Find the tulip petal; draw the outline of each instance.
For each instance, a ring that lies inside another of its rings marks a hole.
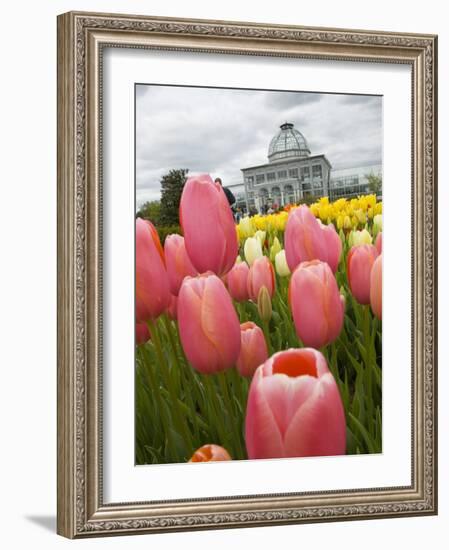
[[[343,407],[337,385],[330,372],[321,377],[309,397],[296,413],[287,429],[285,436],[285,454],[290,457],[307,456],[324,456],[345,454],[346,448],[346,427]]]

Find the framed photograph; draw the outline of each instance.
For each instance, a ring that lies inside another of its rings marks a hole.
[[[437,514],[437,301],[437,36],[429,35],[72,12],[58,16],[58,533],[71,538],[95,536]]]

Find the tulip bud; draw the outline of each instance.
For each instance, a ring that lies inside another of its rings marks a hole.
[[[257,367],[263,363],[268,357],[268,351],[267,346],[263,332],[259,326],[252,322],[247,322],[242,324],[241,325],[241,348],[239,357],[236,365],[237,369],[242,376],[251,377],[254,373]]]
[[[378,214],[374,216],[373,221],[373,231],[376,236],[378,232],[382,231],[383,227],[383,221],[382,214]]]
[[[252,236],[254,231],[253,230],[251,219],[247,216],[245,216],[240,220],[239,224],[240,232],[243,238],[247,238]]]
[[[286,277],[290,275],[291,273],[287,263],[286,258],[285,250],[282,250],[276,254],[275,259],[275,264],[276,270],[279,276],[282,277]]]
[[[227,450],[220,446],[212,444],[208,444],[203,446],[196,450],[189,461],[190,463],[197,462],[226,461],[232,459]]]
[[[290,212],[286,226],[285,237],[285,243],[286,257],[289,268],[292,272],[301,262],[317,259],[328,263],[334,273],[337,269],[342,249],[342,243],[333,225],[324,225],[318,220],[314,216],[307,206],[303,205],[298,208]]]
[[[282,250],[282,247],[277,237],[276,236],[273,240],[273,243],[270,249],[270,260],[273,261],[275,260],[275,256]]]
[[[264,256],[255,260],[249,271],[247,284],[248,288],[248,292],[250,299],[256,302],[258,297],[261,286],[265,286],[269,294],[270,298],[273,296],[275,289],[275,275],[273,266],[267,257]]]
[[[353,231],[350,236],[349,242],[350,246],[356,246],[366,244],[372,244],[372,238],[369,232],[365,229],[361,231]]]
[[[347,262],[347,275],[351,291],[358,303],[365,305],[370,304],[370,275],[373,264],[378,255],[377,251],[374,245],[368,244],[353,246],[348,253]]]
[[[227,286],[230,294],[233,299],[238,302],[243,302],[248,300],[249,298],[247,282],[248,282],[249,268],[246,262],[237,263],[227,275]]]
[[[259,291],[257,300],[257,304],[259,315],[262,321],[268,322],[271,318],[272,314],[272,307],[271,298],[268,289],[264,286],[262,286]]]
[[[192,366],[201,373],[206,374],[222,371],[235,365],[239,355],[241,343],[240,330],[240,324],[230,296],[223,283],[215,274],[207,273],[194,278],[186,277],[183,282],[179,293],[177,310],[179,331],[182,345],[187,358]]]
[[[282,351],[275,354],[256,370],[251,383],[248,398],[245,423],[245,439],[249,459],[260,459],[292,457],[341,455],[346,453],[346,427],[344,410],[338,387],[328,367],[324,356],[315,349],[304,348]]]
[[[254,235],[255,238],[259,239],[262,249],[263,247],[265,242],[266,236],[266,231],[258,230]]]
[[[185,276],[194,276],[198,274],[197,270],[193,266],[187,253],[185,246],[184,238],[180,235],[176,234],[171,234],[167,236],[164,245],[165,259],[166,261],[168,277],[171,293],[176,296],[178,295],[180,287]]]
[[[344,314],[344,303],[341,299],[335,277],[327,263],[316,260],[301,263],[291,276],[289,290],[289,299],[296,331],[298,336],[306,346],[311,346],[317,349],[334,341],[339,335],[343,326]]]
[[[262,257],[263,255],[261,243],[259,239],[255,237],[251,237],[246,239],[244,246],[244,252],[245,258],[249,266],[252,266],[255,260]]]
[[[170,294],[165,262],[164,253],[156,230],[151,222],[138,218],[136,221],[136,234],[135,238],[136,248],[136,263],[135,270],[136,284],[135,282],[136,318],[136,322],[145,322],[152,319],[155,319],[166,310],[169,304]]]
[[[221,276],[228,272],[233,266],[238,253],[238,240],[233,215],[224,191],[219,183],[214,183],[208,174],[188,178],[184,186],[180,203],[179,216],[184,235],[186,249],[192,264],[199,273],[211,271]]]
[[[382,320],[382,255],[379,255],[374,262],[371,272],[370,277],[370,300],[371,308],[374,314],[378,319]]]

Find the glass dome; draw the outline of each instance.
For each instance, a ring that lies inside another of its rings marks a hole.
[[[280,126],[281,130],[273,137],[269,145],[268,158],[270,162],[294,157],[303,158],[310,156],[310,150],[306,140],[300,132],[294,128],[294,124],[286,122]]]

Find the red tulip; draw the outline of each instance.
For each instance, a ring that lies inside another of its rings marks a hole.
[[[234,266],[226,276],[226,282],[230,294],[233,299],[238,302],[243,302],[249,299],[248,289],[247,284],[249,272],[249,268],[246,262],[242,261]]]
[[[344,409],[336,382],[328,368],[325,358],[320,352],[311,348],[285,350],[275,354],[256,370],[249,391],[246,415],[245,433],[247,452],[250,459],[261,459],[291,457],[340,455],[346,452],[346,430]]]
[[[344,301],[340,295],[336,280],[328,264],[318,260],[301,263],[292,274],[289,289],[289,301],[297,334],[304,344],[315,348],[319,348],[332,342],[339,336],[343,325],[344,315]]]
[[[267,257],[263,255],[263,257],[256,259],[253,263],[249,271],[247,283],[248,296],[256,303],[260,289],[264,286],[266,287],[271,299],[275,290],[275,275],[273,266]]]
[[[377,249],[378,254],[382,254],[382,232],[379,232],[376,238],[375,243],[376,251]]]
[[[315,217],[306,205],[302,205],[299,207],[290,211],[286,226],[285,235],[285,250],[287,263],[291,272],[303,261],[310,261],[316,259],[327,262],[334,273],[337,271],[339,261],[342,249],[342,246],[340,238],[332,224],[324,225]]]
[[[370,300],[371,308],[374,314],[377,318],[382,319],[382,255],[379,255],[374,262],[371,272],[370,277]]]
[[[221,280],[215,274],[207,273],[194,278],[186,277],[183,282],[178,298],[178,323],[182,345],[188,360],[195,369],[203,373],[212,373],[230,368],[235,365],[240,351],[240,324],[230,296]]]
[[[167,235],[164,245],[165,258],[167,269],[170,290],[173,295],[177,296],[183,280],[185,276],[194,276],[198,274],[197,270],[193,266],[187,253],[185,246],[184,238],[180,235],[176,234]]]
[[[370,275],[373,264],[378,255],[375,245],[366,244],[351,247],[347,259],[347,275],[351,291],[356,300],[361,304],[366,305],[370,303]]]
[[[147,342],[150,338],[150,333],[148,328],[146,324],[144,323],[136,323],[136,345],[140,345]]]
[[[232,459],[227,450],[222,447],[218,445],[211,444],[203,445],[203,446],[196,450],[189,461],[190,462],[202,462],[219,461],[223,461],[232,460]]]
[[[168,281],[163,250],[156,230],[152,224],[148,221],[138,218],[136,221],[136,322],[143,322],[157,318],[168,307],[170,296]]]
[[[220,276],[228,272],[234,265],[238,252],[238,242],[234,219],[228,201],[220,184],[213,182],[209,175],[205,174],[188,178],[183,190],[180,205],[180,220],[183,230],[187,252],[193,265],[200,274],[210,270]]]
[[[251,377],[254,373],[257,367],[267,360],[268,356],[268,351],[267,346],[263,332],[259,326],[252,322],[246,322],[240,325],[241,331],[241,348],[236,367],[241,375],[247,377]]]

